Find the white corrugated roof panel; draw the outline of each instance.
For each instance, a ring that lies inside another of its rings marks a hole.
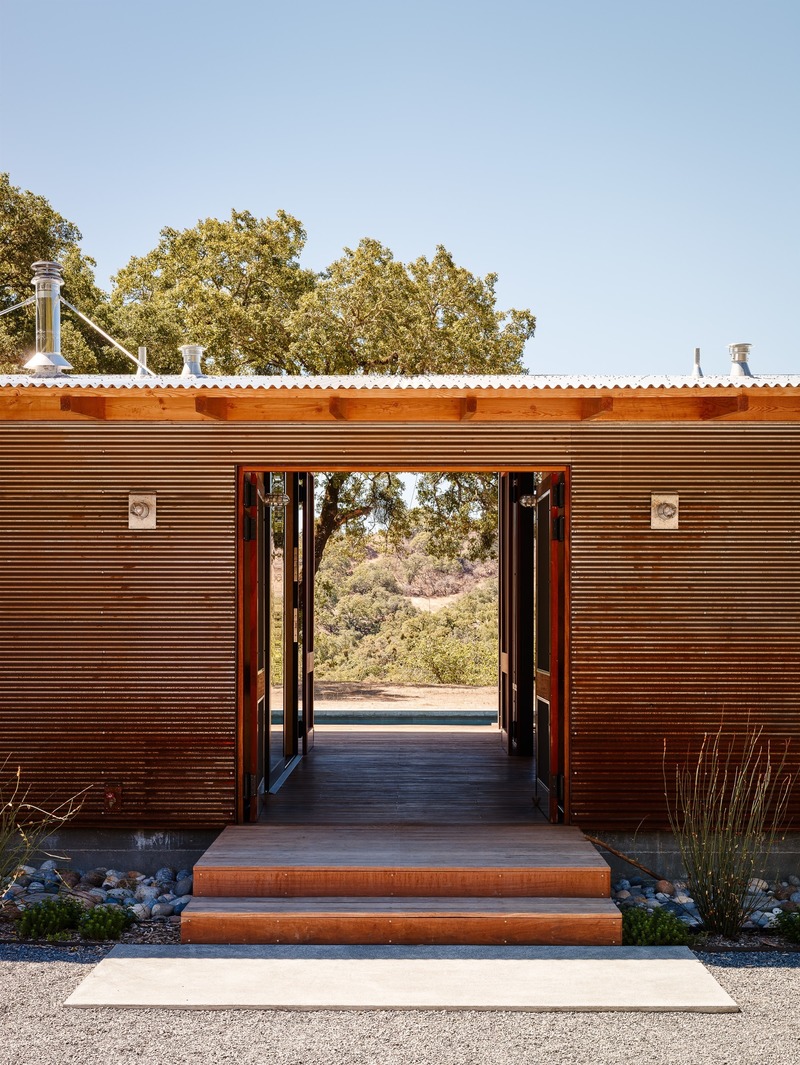
[[[750,377],[710,376],[705,377],[658,375],[449,375],[405,376],[383,375],[301,376],[211,376],[200,378],[176,376],[92,375],[69,374],[50,378],[13,374],[0,376],[0,387],[29,388],[113,389],[126,390],[183,389],[194,391],[227,389],[246,390],[372,391],[379,390],[418,391],[451,389],[455,390],[542,391],[584,389],[658,389],[767,388],[800,387],[800,375],[763,375]]]

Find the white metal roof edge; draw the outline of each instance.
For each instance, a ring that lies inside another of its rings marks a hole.
[[[752,377],[648,375],[445,375],[415,376],[383,375],[319,376],[210,376],[206,377],[110,375],[66,375],[48,378],[20,374],[0,375],[0,388],[89,389],[117,389],[123,391],[150,391],[162,388],[195,391],[230,389],[261,391],[292,390],[327,391],[335,390],[360,392],[377,390],[424,391],[437,389],[546,391],[580,389],[621,389],[753,388],[800,387],[800,375],[761,375]]]

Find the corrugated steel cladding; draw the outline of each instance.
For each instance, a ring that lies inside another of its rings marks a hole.
[[[235,470],[237,463],[322,469],[340,462],[397,468],[568,464],[572,467],[571,666],[571,814],[585,827],[656,826],[663,821],[662,748],[681,755],[690,739],[724,721],[742,727],[749,717],[775,739],[792,738],[794,763],[800,751],[800,621],[800,435],[794,425],[731,424],[433,425],[292,425],[8,424],[0,426],[0,496],[3,665],[0,680],[2,748],[19,761],[38,798],[68,795],[89,783],[122,784],[122,810],[104,816],[101,790],[95,787],[82,815],[85,822],[218,826],[233,819],[235,722]],[[158,530],[146,533],[127,530],[127,495],[132,489],[158,492]],[[650,492],[680,492],[680,530],[656,533],[649,528]]]

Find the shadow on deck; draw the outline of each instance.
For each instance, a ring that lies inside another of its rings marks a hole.
[[[496,726],[448,727],[318,726],[314,749],[305,757],[276,794],[267,797],[261,823],[488,823],[546,823],[546,817],[534,803],[534,769],[532,759],[509,757],[502,746]]]

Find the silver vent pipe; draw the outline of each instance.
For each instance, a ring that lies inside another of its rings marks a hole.
[[[137,367],[135,375],[138,377],[147,376],[149,373],[147,365],[147,346],[138,346],[138,357],[139,361]]]
[[[183,356],[184,364],[181,373],[181,377],[204,377],[201,363],[202,355],[205,349],[201,345],[185,344],[179,348]]]
[[[729,350],[731,358],[730,377],[752,377],[753,375],[749,367],[747,359],[751,345],[750,343],[739,343],[729,345]]]
[[[34,275],[32,282],[35,291],[36,339],[36,348],[34,356],[25,364],[25,368],[33,370],[35,376],[57,376],[65,369],[71,369],[70,364],[61,356],[60,343],[60,290],[63,283],[62,267],[57,262],[39,261],[33,264]]]
[[[694,360],[692,376],[700,378],[704,376],[700,363],[700,348],[694,348]]]

